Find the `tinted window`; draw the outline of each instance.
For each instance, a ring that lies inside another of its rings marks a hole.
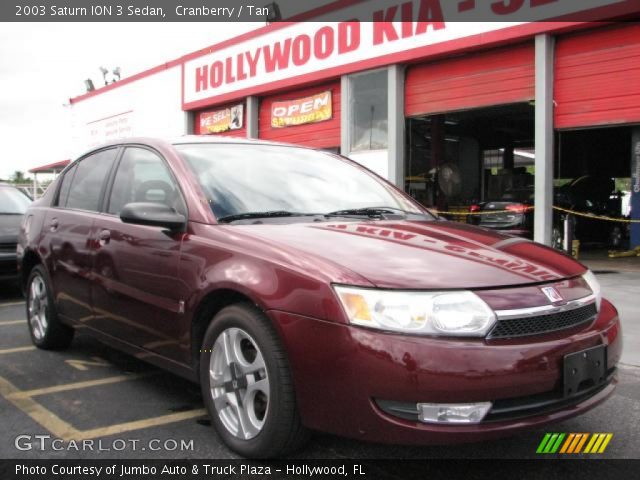
[[[100,197],[104,183],[115,159],[116,149],[111,149],[100,151],[81,160],[76,169],[69,191],[65,206],[70,208],[94,211],[98,211],[99,207]]]
[[[149,150],[135,147],[130,147],[126,149],[117,171],[109,202],[108,212],[117,215],[126,204],[134,202],[154,202],[163,203],[174,208],[178,211],[184,213],[185,209],[179,190],[164,161],[159,155]]]
[[[0,187],[0,214],[24,214],[26,211],[31,201],[27,195],[17,189],[9,187]]]
[[[60,206],[65,206],[67,202],[70,187],[77,167],[77,163],[63,175],[62,182],[59,193],[57,205]]]

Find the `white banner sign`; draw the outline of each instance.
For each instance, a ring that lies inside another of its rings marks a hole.
[[[485,34],[504,31],[517,26],[525,27],[533,22],[509,21],[515,19],[543,20],[627,2],[620,0],[499,0],[490,1],[460,0],[414,0],[395,3],[385,0],[370,0],[370,17],[347,22],[311,22],[293,23],[247,40],[186,61],[184,65],[183,104],[189,109],[215,97],[216,102],[227,100],[235,93],[245,95],[254,93],[266,85],[292,85],[297,77],[305,76],[305,80],[313,81],[351,71],[363,70],[408,59],[425,47],[436,46],[458,41],[454,48],[470,47],[488,41]],[[465,21],[447,22],[446,18],[465,19],[466,14],[470,20],[481,18],[495,18],[495,21]],[[344,9],[344,18],[349,18],[349,8],[361,14],[362,10],[356,6]]]

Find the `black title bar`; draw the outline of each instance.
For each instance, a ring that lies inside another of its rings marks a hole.
[[[234,460],[56,460],[0,460],[0,477],[4,480],[153,480],[161,479],[174,480],[219,479],[263,479],[267,480],[286,479],[294,480],[314,478],[323,479],[377,479],[430,480],[444,478],[448,480],[459,478],[469,479],[490,478],[528,479],[557,478],[564,480],[593,478],[598,480],[635,478],[640,464],[640,460],[601,460],[579,459],[568,460],[532,459],[525,460],[483,459],[436,459],[414,460],[310,460],[268,461]]]
[[[640,18],[640,6],[638,0],[398,0],[307,0],[303,1],[285,0],[57,0],[3,0],[0,4],[0,21],[5,22],[177,22],[275,22],[284,20],[307,21],[344,21],[355,20],[363,22],[381,21],[466,22],[518,22],[559,20],[564,21],[621,20],[626,21]]]

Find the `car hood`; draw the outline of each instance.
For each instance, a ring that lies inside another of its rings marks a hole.
[[[0,213],[0,244],[5,243],[16,243],[23,215],[8,215]]]
[[[230,227],[255,239],[261,244],[298,251],[305,256],[318,258],[318,268],[329,262],[356,273],[379,288],[416,289],[462,288],[473,289],[503,287],[554,281],[582,274],[587,269],[571,258],[552,249],[528,240],[458,223],[442,221],[366,221],[362,222],[340,222],[275,225],[238,225]]]

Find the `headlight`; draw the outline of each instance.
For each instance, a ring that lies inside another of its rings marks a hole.
[[[596,302],[597,310],[600,311],[601,301],[602,300],[601,287],[596,277],[591,270],[588,270],[582,277],[589,286],[596,298]]]
[[[485,336],[496,320],[495,314],[488,305],[472,292],[468,291],[438,292],[408,292],[333,286],[342,304],[351,324],[383,330],[414,334],[460,336]]]

